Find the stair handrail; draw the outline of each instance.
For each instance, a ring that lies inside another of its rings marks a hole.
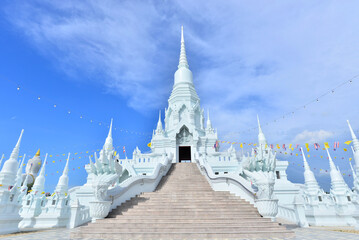
[[[208,167],[211,171],[212,170],[211,168],[205,160],[201,159],[196,159],[198,164],[199,164],[201,170],[205,172],[206,176],[211,180],[221,180],[232,181],[240,185],[253,199],[253,200],[257,198],[256,193],[253,191],[249,189],[242,183],[236,179],[229,176],[222,176],[214,177],[209,175],[213,175],[214,174],[210,174],[207,169]],[[245,179],[238,174],[239,175],[235,177],[239,177],[243,178],[244,181]]]
[[[150,181],[154,181],[162,174],[163,176],[166,175],[172,164],[170,159],[166,156],[165,159],[157,164],[155,168],[155,169],[151,175],[139,175],[131,177],[127,179],[123,182],[117,186],[113,188],[108,190],[108,197],[114,204],[114,200],[122,195],[131,189],[132,186],[137,184],[140,182],[144,183],[146,180],[146,182]],[[118,206],[112,204],[112,209]]]

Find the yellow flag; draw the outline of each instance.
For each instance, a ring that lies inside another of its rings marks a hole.
[[[320,157],[323,158],[323,156]]]
[[[292,144],[289,144],[289,149],[292,149]]]
[[[349,161],[353,160],[351,159],[353,158],[349,158]]]
[[[351,140],[349,141],[343,142],[348,145],[352,142],[352,141]]]
[[[307,143],[305,143],[306,148],[309,153],[309,144]]]
[[[269,147],[267,146],[269,145],[265,144],[265,148]]]
[[[240,147],[243,148],[243,143],[242,144],[241,142]]]
[[[295,155],[298,156],[298,154]]]
[[[116,156],[117,152],[116,150],[114,153],[114,156]]]
[[[146,145],[151,148],[152,144],[151,142]]]
[[[345,148],[342,150],[347,151],[347,149]]]
[[[280,148],[279,144],[278,143],[276,146],[279,150]]]
[[[258,144],[253,144],[253,146],[256,146]]]
[[[329,143],[327,142],[324,143],[325,147],[325,148],[329,149],[330,147],[329,148]]]
[[[308,155],[307,155],[309,159],[310,157],[309,153]]]

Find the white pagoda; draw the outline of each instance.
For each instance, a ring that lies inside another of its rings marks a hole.
[[[199,152],[205,154],[213,154],[218,149],[214,147],[217,140],[217,132],[213,129],[208,113],[207,126],[204,125],[204,111],[200,105],[200,100],[196,92],[193,82],[193,76],[187,60],[185,46],[183,31],[183,26],[181,32],[181,48],[178,68],[174,75],[174,83],[171,95],[168,100],[168,107],[165,111],[164,130],[162,126],[161,114],[160,114],[156,130],[154,131],[151,143],[152,152],[156,154],[162,154],[163,152],[170,153],[174,155],[172,162],[193,161],[195,152]]]

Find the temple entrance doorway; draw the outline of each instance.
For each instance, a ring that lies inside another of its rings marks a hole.
[[[191,162],[191,147],[189,146],[180,146],[178,147],[179,155],[179,162]]]

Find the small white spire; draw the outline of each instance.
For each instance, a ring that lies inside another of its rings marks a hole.
[[[258,139],[259,145],[263,146],[267,145],[267,142],[264,134],[261,128],[260,122],[259,120],[259,116],[257,115],[258,128],[259,132],[258,135]]]
[[[17,159],[18,159],[20,145],[24,130],[23,128],[20,135],[20,136],[16,145],[11,154],[10,158]]]
[[[159,112],[159,117],[157,125],[157,129],[155,130],[162,130],[163,129],[162,125],[161,114],[161,109]]]
[[[17,173],[18,167],[18,161],[17,161],[19,153],[21,140],[24,130],[22,129],[21,133],[16,145],[13,150],[11,154],[9,159],[6,161],[5,162],[3,167],[1,171],[1,173],[4,173],[11,174],[14,179],[11,180],[14,181]],[[9,181],[10,179],[6,180],[4,181]],[[10,177],[9,175],[8,177]]]
[[[163,130],[161,116],[161,111],[159,111],[159,117],[156,129],[155,134],[162,134],[164,133]]]
[[[326,150],[328,155],[330,167],[331,185],[332,189],[335,193],[336,192],[342,191],[348,189],[348,187],[345,182],[340,171],[336,168],[328,150],[327,148]]]
[[[29,174],[26,174],[25,180],[23,181],[22,186],[27,187],[28,182]]]
[[[210,118],[209,109],[207,111],[207,129],[212,129],[212,126]]]
[[[68,156],[65,167],[64,168],[63,173],[60,177],[57,185],[55,189],[55,192],[57,192],[61,194],[67,194],[68,186],[68,165],[70,157],[70,153],[68,153]]]
[[[357,138],[350,124],[349,120],[347,120],[348,125],[351,133],[352,138],[355,139]]]
[[[4,154],[2,154],[2,156],[0,160],[0,167],[1,169],[1,165],[4,158]]]
[[[24,154],[24,155],[21,162],[17,172],[16,181],[17,186],[20,187],[22,183],[22,171],[24,163],[25,157],[26,159],[26,154]]]
[[[328,157],[331,170],[331,171],[336,170],[337,170],[333,161],[329,152],[327,148],[326,149]]]
[[[70,157],[70,153],[68,153],[68,156],[65,167],[63,171],[63,175],[68,175],[68,170],[69,172],[68,166]]]
[[[46,153],[42,168],[41,167],[40,173],[36,178],[34,184],[32,188],[32,190],[31,194],[37,194],[39,191],[40,195],[44,190],[45,182],[45,174],[46,162],[48,154]]]
[[[301,150],[303,158],[304,166],[305,170],[304,173],[305,183],[307,187],[307,190],[318,190],[319,188],[319,186],[317,182],[313,172],[311,170],[305,156],[303,149],[301,147]]]
[[[186,56],[185,46],[183,30],[183,26],[181,26],[181,48],[179,62],[178,68],[185,67],[185,68],[189,68],[189,67]]]
[[[48,153],[46,153],[44,162],[42,168],[41,168],[39,176],[45,176],[46,161],[47,159]]]
[[[96,168],[93,163],[90,155],[89,157],[90,165],[92,173],[97,174]]]
[[[354,169],[353,168],[352,164],[351,163],[350,161],[350,166],[352,171],[353,179],[354,191],[357,193],[359,193],[359,180],[357,175]]]
[[[112,128],[113,120],[111,117],[111,121],[109,129],[108,137],[111,138],[112,138]]]
[[[359,151],[359,141],[355,134],[355,133],[352,128],[350,124],[349,120],[347,120],[348,125],[350,130],[353,141],[353,145],[354,149],[355,152]]]

